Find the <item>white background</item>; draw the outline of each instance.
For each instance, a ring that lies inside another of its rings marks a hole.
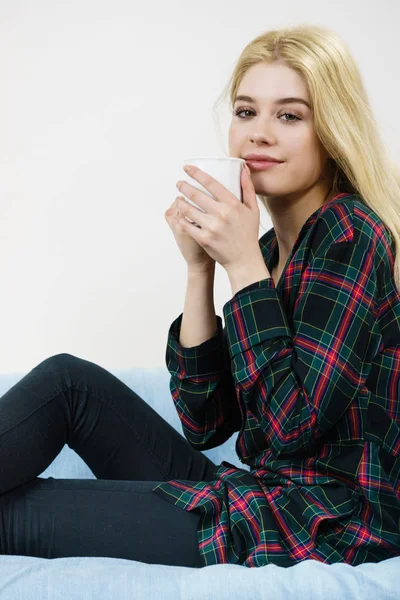
[[[183,311],[186,282],[186,265],[163,214],[179,193],[174,184],[181,178],[183,160],[189,156],[228,156],[229,106],[220,113],[221,135],[216,127],[213,108],[244,47],[256,36],[273,27],[303,23],[326,25],[337,32],[348,44],[359,65],[383,138],[395,158],[399,158],[400,115],[399,110],[399,4],[394,0],[369,1],[341,0],[331,3],[311,0],[278,2],[226,0],[132,2],[120,0],[1,0],[0,8],[0,372],[26,372],[50,355],[67,352],[97,363],[108,369],[165,366],[166,336],[171,322]],[[214,300],[217,314],[223,317],[222,307],[232,296],[227,273],[217,264]],[[261,205],[260,236],[273,225]],[[147,157],[156,153],[163,158],[154,161]]]

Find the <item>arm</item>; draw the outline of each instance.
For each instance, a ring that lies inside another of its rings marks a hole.
[[[212,273],[188,273],[188,280],[184,311],[171,325],[168,336],[166,359],[167,368],[171,374],[170,391],[186,438],[193,447],[199,450],[204,450],[220,445],[241,428],[241,416],[232,375],[230,369],[230,361],[226,339],[222,327],[221,317],[216,317],[213,300],[213,292],[214,272]]]
[[[215,335],[217,331],[216,317],[213,298],[213,288],[215,272],[215,265],[213,271],[199,272],[194,272],[188,271],[188,278],[186,292],[184,309],[179,338],[179,342],[183,347],[188,348],[196,346],[209,339]]]
[[[343,224],[343,235],[339,243],[332,243],[332,233],[328,227],[325,241],[302,274],[293,311],[293,318],[289,321],[271,278],[256,282],[239,291],[223,308],[229,343],[233,375],[245,406],[253,414],[265,436],[265,445],[276,455],[310,451],[315,441],[332,428],[364,390],[371,358],[370,332],[375,319],[376,279],[374,266],[375,230],[364,228],[357,240],[353,239],[354,230],[350,226],[347,214]]]

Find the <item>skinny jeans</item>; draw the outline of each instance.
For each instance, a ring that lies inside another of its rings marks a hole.
[[[79,556],[115,557],[155,564],[195,567],[206,565],[198,549],[197,530],[199,515],[196,511],[186,511],[157,496],[152,490],[158,483],[172,479],[212,481],[218,467],[201,452],[193,449],[186,439],[130,388],[108,371],[96,364],[69,354],[59,354],[46,359],[34,368],[0,398],[0,554],[53,558]],[[62,479],[38,477],[61,452],[65,444],[75,451],[91,469],[96,479]]]

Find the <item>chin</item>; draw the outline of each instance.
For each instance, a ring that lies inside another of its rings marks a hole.
[[[268,186],[268,188],[264,186],[255,186],[255,191],[256,195],[265,196],[278,196],[283,195],[283,194],[282,190],[277,187],[272,186]]]

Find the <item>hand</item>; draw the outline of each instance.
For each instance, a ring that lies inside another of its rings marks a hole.
[[[169,226],[172,231],[178,246],[190,272],[205,273],[215,271],[215,262],[199,244],[189,235],[185,232],[179,221],[180,218],[186,222],[186,219],[182,218],[180,213],[177,208],[177,198],[165,213],[165,217]]]
[[[184,231],[195,240],[208,254],[212,258],[228,271],[251,263],[252,257],[261,255],[258,239],[260,218],[260,211],[257,203],[255,191],[247,165],[241,171],[241,182],[243,198],[243,203],[219,182],[195,166],[183,167],[186,172],[212,194],[215,200],[193,186],[186,182],[178,182],[177,187],[186,197],[192,200],[206,212],[203,212],[185,200],[180,198],[178,202],[178,209],[184,215],[179,221]],[[201,227],[197,228],[185,219],[185,215]]]

